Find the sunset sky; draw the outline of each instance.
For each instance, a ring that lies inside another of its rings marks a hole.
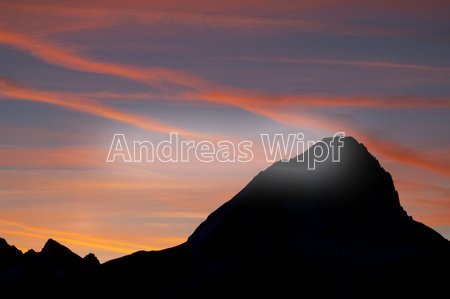
[[[159,249],[182,243],[206,216],[240,190],[260,171],[269,166],[260,147],[255,146],[255,158],[249,163],[105,163],[113,135],[122,132],[132,139],[159,141],[167,139],[170,132],[178,132],[186,138],[197,140],[254,140],[258,146],[261,133],[304,133],[308,140],[319,140],[341,130],[363,142],[393,176],[403,207],[416,219],[432,227],[450,239],[450,3],[446,1],[282,1],[141,1],[0,1],[0,235],[22,250],[40,250],[47,239],[52,237],[81,255],[93,252],[103,261],[139,250]]]

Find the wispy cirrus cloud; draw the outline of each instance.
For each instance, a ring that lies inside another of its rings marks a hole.
[[[133,23],[143,25],[174,25],[198,27],[210,30],[220,28],[230,30],[243,29],[256,30],[269,34],[273,31],[287,31],[336,35],[363,36],[398,36],[402,34],[411,34],[409,29],[366,24],[365,23],[353,24],[345,21],[309,15],[312,7],[319,10],[319,16],[327,11],[320,11],[320,7],[330,8],[324,5],[320,6],[315,3],[300,5],[294,2],[290,4],[289,8],[299,10],[295,18],[290,15],[276,14],[272,12],[284,6],[278,4],[275,6],[269,1],[262,10],[266,10],[265,14],[249,14],[244,6],[253,6],[252,2],[246,3],[236,3],[230,4],[228,11],[220,9],[221,5],[208,6],[203,3],[195,3],[189,6],[189,10],[176,6],[154,3],[147,5],[141,5],[140,9],[131,9],[127,6],[117,5],[106,5],[94,2],[90,5],[80,5],[74,6],[70,3],[62,3],[42,5],[24,4],[0,4],[5,11],[10,11],[9,15],[20,15],[32,20],[42,15],[65,17],[49,23],[54,26],[44,26],[36,32],[41,35],[47,35],[60,32],[75,30]],[[65,24],[58,29],[54,27],[56,21]],[[36,31],[32,26],[24,26],[29,30]],[[214,13],[215,9],[221,13]]]
[[[431,73],[444,74],[450,74],[450,66],[434,66],[406,63],[401,63],[386,61],[364,60],[353,60],[331,59],[307,59],[284,57],[238,57],[236,58],[230,58],[230,60],[248,61],[255,62],[273,62],[291,64],[313,64],[326,65],[349,66],[364,68],[369,68],[392,69]]]
[[[146,249],[147,250],[151,250],[160,249],[157,247],[150,247],[143,244],[139,244],[108,239],[86,234],[74,232],[51,229],[29,225],[13,221],[3,220],[0,223],[0,233],[4,234],[35,238],[45,240],[51,237],[69,245],[71,244],[95,249],[99,249],[122,254],[129,254],[138,250]],[[173,238],[173,243],[176,244],[184,239],[179,238]]]
[[[161,133],[174,132],[178,132],[182,135],[195,138],[205,136],[199,133],[172,126],[150,118],[124,112],[115,108],[104,105],[95,101],[90,101],[89,99],[77,98],[76,101],[73,97],[68,100],[56,93],[39,91],[15,84],[12,81],[0,78],[0,95],[7,98],[17,100],[30,101],[49,104],[95,116],[116,121],[134,126],[142,129]]]
[[[281,108],[296,105],[302,106],[323,107],[342,107],[367,108],[450,108],[450,99],[446,98],[440,98],[412,96],[393,96],[389,97],[353,96],[346,97],[330,96],[326,97],[301,95],[290,95],[268,94],[241,90],[229,91],[213,91],[201,94],[186,94],[185,97],[190,98],[195,98],[207,101],[218,103],[234,104],[248,107],[264,105],[268,108],[271,107]]]
[[[320,128],[329,132],[335,132],[337,128],[343,131],[348,135],[352,135],[378,155],[384,158],[403,164],[428,170],[445,176],[450,178],[450,166],[446,163],[442,163],[442,159],[436,158],[434,159],[429,157],[424,153],[407,147],[393,141],[386,140],[381,136],[358,129],[358,125],[330,119],[322,118],[284,111],[276,111],[272,109],[267,109],[260,107],[256,112],[267,117],[284,124],[297,127],[305,126]]]
[[[187,87],[195,86],[200,87],[208,86],[210,82],[182,71],[174,70],[168,68],[150,67],[143,68],[106,62],[102,62],[81,56],[67,47],[63,48],[59,46],[20,34],[0,27],[0,44],[5,44],[25,51],[51,64],[63,67],[77,71],[116,76],[146,84],[150,86],[163,87],[164,83],[169,83]]]
[[[277,111],[273,109],[273,105],[264,105],[244,98],[238,100],[231,97],[206,99],[217,103],[235,106],[269,118],[280,123],[292,126],[308,126],[314,128],[321,128],[330,131],[337,129],[344,130],[349,134],[352,134],[359,138],[378,153],[395,161],[437,172],[446,176],[450,176],[450,168],[439,161],[435,161],[428,159],[425,155],[406,148],[393,142],[387,142],[358,130],[347,124],[333,120],[299,114],[292,114],[281,111]],[[156,121],[131,114],[127,114],[115,109],[97,103],[79,99],[76,101],[68,101],[61,98],[55,93],[41,92],[21,87],[6,80],[0,80],[3,95],[14,99],[35,101],[55,105],[133,125],[140,128],[157,132],[178,132],[183,135],[197,138],[200,137],[209,137],[207,135],[188,131],[160,123]],[[214,140],[218,137],[214,135]]]
[[[52,1],[36,4],[32,2],[0,4],[6,21],[19,17],[23,18],[23,25],[27,30],[36,31],[36,22],[40,25],[38,32],[42,35],[56,33],[61,30],[71,30],[110,25],[138,24],[143,25],[174,25],[198,27],[209,29],[223,28],[229,30],[240,29],[251,29],[268,34],[281,31],[303,32],[330,35],[365,36],[389,36],[431,38],[427,34],[415,27],[408,26],[408,21],[431,22],[439,28],[446,19],[450,7],[446,1],[436,0],[430,5],[416,1],[405,4],[401,1],[377,1],[377,3],[362,3],[358,1],[292,1],[260,1],[256,7],[254,1],[229,1],[222,3],[193,0],[181,3],[177,1],[153,1],[149,2],[133,1],[125,5],[119,1],[95,1],[74,4],[68,1]],[[403,18],[394,24],[379,21],[387,15],[397,15],[401,12]],[[46,21],[35,22],[42,16],[49,16]],[[446,39],[444,34],[437,33],[440,39]]]
[[[401,107],[405,106],[414,107],[448,107],[448,100],[435,100],[431,101],[421,98],[401,98],[394,101],[367,98],[347,99],[334,99],[286,96],[261,96],[237,89],[218,85],[193,75],[180,75],[177,71],[157,72],[152,68],[138,70],[111,63],[103,63],[83,58],[73,53],[64,51],[60,48],[31,40],[14,34],[0,38],[1,42],[20,47],[43,59],[48,62],[76,70],[97,73],[106,73],[142,82],[153,84],[166,80],[180,84],[198,90],[199,92],[191,94],[190,99],[237,107],[264,116],[281,123],[293,125],[308,125],[312,127],[341,128],[347,127],[349,133],[360,136],[366,136],[350,126],[336,123],[335,121],[302,115],[293,116],[285,113],[274,111],[274,107],[284,106],[295,103],[320,106],[332,105],[351,106],[352,103],[358,107]],[[94,115],[133,125],[137,127],[158,132],[166,132],[176,131],[187,136],[197,137],[202,135],[178,128],[150,119],[122,112],[116,109],[95,102],[82,99],[68,101],[63,99],[55,93],[41,92],[21,87],[6,80],[1,80],[3,94],[10,98],[34,101],[56,105]],[[448,176],[450,172],[447,167],[437,165],[417,154],[404,155],[404,148],[391,143],[382,145],[378,139],[377,143],[372,142],[380,154],[385,155],[399,162],[425,168]],[[370,143],[372,139],[367,137],[363,139]],[[169,76],[176,73],[175,77]]]
[[[291,95],[263,94],[253,91],[242,90],[235,88],[218,84],[198,76],[182,71],[163,68],[143,67],[141,68],[109,62],[101,62],[81,56],[73,51],[67,50],[52,44],[23,36],[7,30],[3,32],[0,29],[0,42],[24,50],[49,63],[78,71],[116,76],[153,86],[160,86],[165,82],[179,85],[197,92],[179,95],[174,98],[185,98],[200,99],[216,103],[225,103],[229,104],[245,102],[256,105],[263,104],[276,106],[297,104],[311,106],[375,107],[390,108],[394,107],[421,108],[429,108],[450,107],[450,100],[445,98],[431,99],[426,97],[410,96],[401,96],[381,98],[369,97],[320,97]],[[450,68],[419,65],[403,64],[388,62],[376,62],[360,61],[318,60],[313,63],[325,63],[348,64],[360,66],[402,68],[413,69],[422,71],[445,72],[450,72]],[[143,98],[162,96],[169,96],[175,92],[168,90],[169,95],[144,93]],[[178,90],[174,94],[181,94]],[[131,97],[136,97],[136,95],[127,95]],[[312,60],[299,60],[304,62]]]
[[[403,155],[405,148],[401,146],[397,146],[392,142],[383,144],[378,137],[376,143],[368,136],[348,125],[327,119],[298,114],[294,116],[275,108],[281,108],[295,104],[307,106],[316,106],[375,107],[383,107],[387,108],[398,107],[421,108],[449,107],[449,99],[431,99],[420,97],[393,97],[385,99],[367,97],[347,98],[322,98],[302,96],[266,95],[246,90],[221,85],[185,72],[163,68],[154,68],[150,67],[140,68],[108,62],[101,62],[81,56],[74,51],[64,49],[53,44],[24,36],[2,28],[0,32],[0,43],[6,44],[24,50],[49,63],[78,71],[100,74],[107,74],[129,79],[152,86],[160,86],[166,82],[178,85],[193,90],[180,96],[180,91],[169,91],[172,97],[179,100],[205,101],[217,104],[233,106],[267,117],[280,123],[294,125],[309,125],[317,128],[347,128],[349,133],[360,136],[365,140],[374,144],[380,154],[385,155],[399,162],[425,168],[446,175],[450,173],[446,166],[440,166],[417,154]],[[88,101],[79,98],[75,100],[67,101],[54,93],[36,91],[10,84],[7,80],[2,80],[3,94],[10,98],[35,101],[62,106],[67,108],[133,125],[137,127],[158,132],[166,132],[176,131],[187,136],[201,136],[201,134],[184,130],[147,118],[125,113],[116,109],[101,104],[95,101]]]
[[[254,105],[248,106],[241,104],[239,107],[266,117],[283,124],[296,127],[301,126],[307,126],[313,128],[319,128],[331,132],[337,128],[343,130],[359,139],[375,152],[384,157],[403,164],[425,169],[450,177],[450,166],[442,163],[442,161],[428,158],[424,153],[413,150],[394,142],[383,140],[383,139],[359,130],[343,122],[339,123],[335,120],[327,120],[316,117],[299,114],[291,114],[283,111],[277,112],[272,109],[261,106]],[[161,132],[165,132],[178,131],[174,127],[168,130],[164,127],[157,127],[156,129]],[[155,127],[146,125],[142,127],[155,131]],[[188,133],[192,136],[199,136],[194,133]],[[79,161],[73,161],[73,163],[79,163]],[[17,153],[16,149],[14,152]]]

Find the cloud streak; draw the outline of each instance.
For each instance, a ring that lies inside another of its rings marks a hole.
[[[418,1],[410,2],[406,5],[400,1],[377,1],[377,3],[362,3],[358,1],[301,1],[259,1],[256,8],[254,1],[229,1],[225,3],[198,1],[189,1],[150,1],[152,2],[133,1],[125,5],[118,1],[108,1],[108,5],[101,1],[94,1],[74,4],[67,1],[51,1],[44,4],[25,3],[2,3],[0,6],[7,20],[20,18],[24,20],[29,30],[33,30],[38,19],[43,16],[58,17],[59,26],[55,26],[55,21],[50,20],[48,26],[40,31],[54,32],[54,28],[76,28],[80,23],[95,27],[91,20],[98,22],[98,26],[111,25],[123,26],[128,24],[149,25],[172,25],[198,27],[210,30],[221,28],[228,30],[243,29],[257,30],[266,34],[283,31],[315,33],[329,35],[364,36],[391,36],[431,38],[415,27],[407,26],[401,21],[395,24],[390,23],[386,24],[379,20],[390,14],[397,15],[401,13],[402,17],[411,22],[431,21],[434,26],[439,26],[447,19],[449,7],[447,1],[434,1],[432,6]],[[449,40],[442,34],[438,34],[442,38]],[[38,24],[47,24],[42,21]]]
[[[146,117],[141,117],[136,115],[123,112],[119,110],[99,103],[94,101],[90,101],[82,98],[67,100],[55,93],[38,91],[15,84],[9,80],[0,78],[0,95],[9,99],[29,101],[49,104],[107,119],[113,120],[140,128],[149,131],[162,133],[173,132],[177,132],[182,135],[188,137],[199,138],[207,135],[201,134],[165,124],[156,120]]]
[[[148,85],[161,87],[166,83],[172,83],[195,91],[179,95],[173,94],[173,89],[166,90],[167,94],[159,94],[163,97],[167,97],[199,99],[220,104],[233,104],[233,100],[239,103],[248,102],[244,105],[256,105],[263,104],[271,106],[290,105],[294,104],[312,106],[331,106],[375,108],[431,108],[450,107],[450,99],[431,99],[423,97],[409,96],[402,96],[382,98],[366,97],[319,97],[292,95],[271,95],[259,94],[253,91],[247,91],[220,85],[195,75],[181,71],[163,68],[154,68],[150,67],[140,68],[114,63],[100,62],[80,56],[74,52],[48,43],[22,36],[10,31],[0,30],[0,42],[26,51],[51,64],[78,71],[117,76],[123,78],[128,79]],[[400,64],[391,62],[322,60],[299,60],[304,62],[346,64],[361,66],[401,68],[438,72],[450,72],[450,68],[444,67],[433,67],[421,65]],[[145,98],[157,98],[157,94],[146,94]]]
[[[97,74],[111,75],[133,80],[151,86],[164,87],[164,84],[170,83],[186,87],[203,87],[211,83],[181,71],[177,71],[166,68],[150,67],[142,68],[105,62],[101,62],[80,56],[68,48],[64,49],[58,46],[22,35],[0,27],[0,44],[5,44],[25,51],[51,64],[82,72],[87,72]]]
[[[446,98],[435,98],[412,96],[380,97],[361,96],[359,97],[321,97],[313,96],[291,95],[263,94],[259,94],[255,92],[239,91],[230,92],[224,91],[214,91],[201,94],[187,94],[183,97],[194,99],[199,99],[220,104],[226,104],[231,105],[235,104],[245,107],[255,107],[263,105],[269,108],[281,108],[295,105],[317,107],[339,107],[362,108],[413,108],[417,109],[430,108],[450,108],[450,99]]]
[[[349,98],[335,98],[277,95],[263,95],[250,91],[219,85],[194,75],[179,71],[162,68],[139,68],[113,63],[98,62],[81,56],[72,51],[44,42],[26,37],[4,29],[0,29],[0,42],[27,51],[49,63],[79,71],[112,75],[136,81],[152,86],[160,86],[168,82],[193,90],[186,93],[175,92],[175,96],[170,92],[175,99],[182,100],[203,101],[223,105],[237,107],[269,118],[280,123],[291,125],[299,125],[330,129],[341,129],[348,128],[351,133],[368,142],[381,154],[402,163],[428,169],[450,177],[449,167],[439,165],[412,151],[406,151],[410,154],[403,155],[405,148],[390,142],[383,142],[379,139],[375,142],[373,138],[345,124],[317,117],[312,117],[304,115],[293,115],[281,112],[279,108],[288,107],[294,104],[307,106],[324,107],[334,106],[371,108],[375,107],[390,108],[394,107],[423,108],[446,108],[450,107],[449,99],[429,99],[418,97],[393,97],[385,99],[365,97]],[[173,127],[155,120],[125,113],[116,109],[95,102],[82,99],[68,101],[53,93],[35,91],[12,84],[6,80],[0,80],[4,95],[13,99],[19,99],[51,104],[132,125],[144,129],[162,133],[177,132],[188,137],[207,137],[201,134]]]
[[[291,126],[308,126],[312,128],[321,128],[332,132],[338,128],[359,138],[378,153],[395,161],[409,165],[426,169],[450,177],[450,170],[448,166],[428,159],[421,153],[415,152],[393,142],[389,142],[383,141],[368,134],[358,130],[342,122],[332,121],[322,118],[303,115],[298,114],[294,115],[273,109],[279,104],[272,104],[267,105],[267,99],[264,106],[258,101],[243,96],[239,97],[212,95],[214,96],[199,96],[198,99],[216,103],[217,104],[228,105],[240,108],[269,118],[277,122]],[[3,95],[9,98],[20,100],[25,100],[51,104],[97,116],[118,121],[151,131],[164,133],[171,132],[178,132],[187,137],[204,138],[212,137],[214,141],[218,136],[208,136],[173,127],[150,119],[128,114],[112,108],[92,102],[81,99],[69,101],[60,98],[57,94],[37,91],[21,87],[10,82],[10,81],[2,79],[0,83]],[[291,100],[287,102],[292,104]]]
[[[258,62],[274,62],[292,64],[314,64],[327,65],[350,66],[365,68],[372,68],[393,69],[424,72],[431,73],[450,74],[450,67],[433,66],[416,64],[400,63],[385,61],[357,60],[322,59],[303,59],[283,57],[240,57],[242,58],[231,59],[234,60]]]
[[[141,9],[130,9],[130,7],[119,7],[120,5],[106,5],[95,4],[86,6],[81,5],[73,6],[69,4],[55,5],[50,4],[37,6],[30,4],[2,4],[3,10],[9,10],[13,14],[24,15],[28,18],[35,18],[42,15],[64,16],[60,22],[67,22],[68,17],[74,24],[63,26],[67,28],[80,26],[83,30],[83,25],[73,25],[84,22],[88,23],[90,19],[86,17],[91,16],[99,22],[98,26],[119,25],[130,23],[145,25],[173,25],[198,27],[210,30],[220,28],[229,30],[238,29],[257,30],[269,35],[271,31],[281,31],[308,32],[336,35],[363,36],[371,35],[376,36],[389,36],[405,34],[408,30],[382,26],[378,26],[361,23],[353,24],[340,20],[331,20],[325,17],[312,17],[307,14],[308,8],[312,6],[319,7],[316,3],[312,3],[300,6],[294,2],[289,5],[290,10],[296,7],[299,12],[296,17],[280,14],[274,14],[273,10],[283,5],[278,4],[274,7],[273,3],[269,2],[264,4],[268,11],[263,15],[248,14],[248,10],[244,9],[244,3],[231,3],[229,11],[224,13],[219,9],[220,5],[216,4],[208,8],[205,2],[188,5],[189,9],[180,9],[180,5],[172,7],[162,4],[141,5]],[[50,34],[56,32],[50,27],[45,30]],[[254,3],[250,2],[245,5],[253,8]],[[95,28],[95,23],[87,25]],[[217,9],[222,13],[213,13]]]
[[[70,245],[71,244],[96,249],[106,250],[106,251],[123,254],[129,254],[138,250],[146,249],[147,250],[161,249],[157,247],[150,247],[143,244],[139,244],[127,242],[123,242],[109,239],[101,238],[86,234],[50,229],[32,226],[12,221],[2,220],[0,222],[0,233],[10,235],[16,235],[46,240],[50,237],[57,239],[57,240]],[[174,238],[173,242],[176,243],[180,241],[180,238]]]

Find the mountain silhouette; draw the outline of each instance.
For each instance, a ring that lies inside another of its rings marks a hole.
[[[303,154],[304,162],[298,162],[297,157],[285,162],[278,162],[259,174],[241,191],[211,214],[183,244],[164,250],[147,252],[141,251],[100,265],[89,257],[84,260],[53,240],[49,240],[39,255],[44,262],[36,273],[49,266],[64,287],[75,286],[81,293],[85,286],[100,294],[138,295],[146,292],[155,297],[172,297],[186,295],[208,297],[244,295],[259,296],[287,296],[292,294],[309,297],[322,295],[354,297],[370,297],[390,295],[415,296],[422,294],[429,296],[445,291],[449,280],[450,254],[450,242],[430,228],[412,219],[401,206],[392,178],[362,144],[347,136],[340,153],[340,162],[333,162],[331,156],[310,171],[307,164],[309,156],[314,154],[315,145]],[[22,276],[10,281],[21,284]],[[330,145],[333,139],[327,137],[324,142]],[[6,272],[0,271],[0,277],[5,277]],[[13,257],[15,249],[8,249]]]
[[[17,295],[23,295],[28,294],[32,290],[34,295],[51,290],[65,290],[71,288],[74,284],[94,277],[92,276],[99,271],[100,263],[92,253],[83,258],[74,253],[69,249],[52,239],[48,240],[40,252],[30,250],[24,253],[7,243],[4,239],[0,239],[0,289],[5,289],[12,292]]]

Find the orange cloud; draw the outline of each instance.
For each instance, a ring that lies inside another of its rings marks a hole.
[[[398,97],[388,97],[384,98],[376,97],[323,97],[288,95],[270,95],[258,94],[254,92],[248,92],[236,90],[233,91],[221,91],[209,92],[202,94],[187,94],[183,97],[197,99],[220,104],[236,105],[244,107],[252,107],[256,108],[265,105],[267,109],[287,107],[294,105],[320,107],[348,107],[371,108],[450,108],[450,99],[432,98],[408,96]]]
[[[374,24],[370,22],[359,22],[359,18],[366,19],[383,17],[390,13],[397,15],[401,13],[402,17],[415,21],[432,21],[436,23],[447,20],[447,13],[448,3],[444,0],[434,1],[432,6],[420,1],[408,2],[407,6],[401,1],[378,1],[374,3],[364,3],[354,0],[342,2],[342,1],[281,1],[261,0],[256,6],[254,1],[234,1],[211,2],[199,0],[183,1],[157,1],[148,2],[138,1],[129,1],[125,4],[120,1],[92,1],[74,4],[67,1],[48,1],[44,4],[22,3],[1,3],[0,7],[6,22],[19,19],[21,24],[14,24],[19,27],[24,23],[28,30],[34,31],[37,23],[44,26],[43,31],[51,33],[60,28],[75,28],[89,23],[89,27],[96,27],[93,23],[106,24],[121,24],[135,22],[154,25],[161,24],[171,24],[197,26],[209,28],[216,27],[245,29],[246,28],[262,30],[266,33],[272,30],[290,30],[300,32],[313,32],[325,34],[352,35],[365,36],[369,35],[384,36],[400,35],[410,37],[417,34],[417,29],[403,27],[401,21],[399,26]],[[355,11],[358,17],[355,21]]]
[[[450,197],[450,187],[447,187],[436,185],[415,181],[406,180],[398,179],[400,180],[396,180],[396,185],[401,188],[405,190],[413,193],[417,193],[419,191],[431,192],[442,195],[442,197]],[[446,203],[450,208],[450,202]]]
[[[348,135],[352,135],[367,146],[372,151],[381,156],[403,164],[428,170],[445,176],[450,178],[450,166],[437,159],[431,159],[424,153],[413,150],[392,141],[386,141],[381,138],[362,131],[348,124],[334,120],[328,120],[323,118],[311,117],[304,115],[292,114],[285,112],[276,111],[262,107],[256,109],[252,106],[254,112],[258,113],[281,123],[292,126],[307,126],[315,128],[320,128],[330,132],[343,131]]]
[[[347,135],[352,135],[361,141],[369,148],[382,156],[404,164],[426,169],[450,177],[450,166],[442,163],[442,161],[429,159],[426,154],[409,149],[397,143],[391,141],[387,141],[362,131],[344,122],[335,120],[330,120],[313,116],[308,116],[305,114],[293,114],[274,109],[274,106],[278,106],[277,101],[270,102],[267,100],[261,101],[257,96],[255,100],[245,97],[235,97],[223,95],[221,96],[214,95],[205,97],[205,99],[224,104],[232,105],[267,117],[275,121],[291,126],[306,126],[314,128],[320,128],[327,131],[334,132],[337,130],[341,131],[345,131]],[[408,104],[417,103],[417,100],[411,99],[405,99]],[[447,101],[439,103],[445,107],[450,103]]]
[[[15,137],[15,139],[23,139],[24,136],[32,136],[37,139],[48,139],[55,140],[66,143],[75,140],[80,142],[88,140],[89,138],[79,133],[72,132],[69,136],[67,132],[56,130],[46,130],[42,128],[31,127],[23,125],[21,126],[8,125],[4,125],[0,124],[0,135],[5,136],[11,137]],[[3,147],[8,148],[8,145],[0,143],[0,148]],[[14,147],[21,148],[16,146]]]
[[[334,131],[338,128],[354,135],[374,148],[378,153],[400,162],[434,171],[449,176],[450,172],[449,167],[431,161],[420,154],[412,151],[405,151],[404,147],[390,142],[382,142],[378,138],[376,143],[371,136],[342,123],[305,115],[291,115],[284,112],[276,111],[277,107],[300,103],[304,105],[326,106],[333,105],[339,106],[376,107],[449,107],[449,101],[440,99],[434,100],[408,97],[383,100],[371,98],[346,99],[342,98],[335,99],[289,96],[262,96],[249,92],[217,85],[198,77],[181,72],[162,68],[138,68],[110,63],[99,62],[85,58],[56,46],[16,34],[8,30],[0,29],[0,42],[28,51],[47,62],[80,71],[114,75],[151,85],[160,85],[164,82],[169,82],[199,91],[183,95],[192,100],[199,100],[238,107],[267,117],[271,119],[284,124],[316,127]],[[173,127],[154,120],[125,113],[107,106],[94,102],[82,99],[67,101],[55,94],[40,92],[20,87],[2,79],[0,84],[3,88],[3,94],[10,98],[28,100],[52,104],[94,115],[133,125],[137,127],[158,132],[165,132],[176,131],[188,137],[198,137],[203,135]]]
[[[403,206],[405,207],[409,214],[413,216],[416,220],[422,221],[430,225],[450,225],[450,202],[447,200],[450,196],[450,187],[443,185],[436,185],[436,183],[425,183],[422,181],[414,181],[410,180],[396,179],[395,182],[396,187],[399,192]]]
[[[238,60],[260,62],[278,62],[290,64],[312,64],[335,65],[344,65],[360,67],[367,68],[379,68],[411,70],[415,71],[436,73],[440,73],[445,74],[450,73],[450,67],[431,66],[427,65],[414,64],[398,63],[386,61],[355,60],[348,60],[326,59],[303,59],[280,57],[241,57],[236,59]]]
[[[57,148],[51,149],[35,148],[35,149],[19,147],[4,147],[0,146],[0,155],[2,158],[0,161],[0,168],[51,168],[55,169],[66,168],[84,168],[100,164],[97,162],[104,160],[104,159],[96,161],[91,157],[95,156],[99,156],[99,150],[94,148],[80,148],[76,149],[72,148]],[[103,158],[105,156],[104,149],[101,153]]]
[[[168,125],[147,117],[142,117],[126,113],[114,108],[101,104],[97,102],[79,98],[76,100],[67,100],[55,93],[45,92],[38,91],[17,85],[7,80],[0,78],[1,94],[5,97],[12,99],[38,102],[55,105],[73,110],[100,117],[113,120],[134,126],[143,129],[155,132],[167,133],[168,132],[177,132],[184,136],[198,138],[207,135],[204,135]]]
[[[48,63],[83,72],[88,72],[98,74],[113,75],[132,80],[153,86],[163,87],[163,83],[171,83],[187,87],[204,87],[211,83],[181,71],[177,71],[166,68],[150,67],[142,68],[105,62],[99,62],[76,54],[69,49],[63,49],[55,45],[28,37],[0,27],[0,43],[9,45],[16,48],[26,51]]]
[[[438,173],[445,176],[450,177],[450,166],[437,159],[431,159],[424,153],[418,152],[400,145],[397,143],[386,141],[364,133],[360,133],[362,141],[365,142],[366,146],[371,149],[385,157],[404,164],[413,166],[429,170],[433,172]]]
[[[0,220],[0,233],[4,235],[17,235],[25,237],[44,239],[48,239],[50,237],[69,245],[72,244],[94,249],[99,249],[124,254],[128,254],[140,250],[149,250],[162,249],[158,247],[150,247],[146,245],[101,238],[87,234],[49,229],[40,227],[36,227],[12,221]],[[182,238],[174,237],[171,243],[177,243],[185,240]]]
[[[332,132],[337,129],[348,132],[346,134],[352,134],[378,153],[395,161],[437,172],[446,176],[450,176],[450,169],[447,165],[443,165],[439,161],[435,162],[427,158],[421,153],[415,152],[393,142],[387,142],[363,132],[357,130],[342,122],[332,121],[321,118],[297,114],[294,115],[274,109],[274,104],[266,105],[262,105],[262,103],[243,96],[234,97],[230,96],[218,96],[213,94],[213,96],[197,97],[210,102],[235,106],[266,117],[281,123],[289,125],[302,126],[307,126],[315,128],[321,128]],[[207,136],[166,125],[149,119],[127,114],[109,107],[81,99],[77,101],[69,101],[59,98],[57,94],[51,93],[40,92],[24,88],[13,84],[5,80],[0,80],[0,85],[5,96],[16,99],[28,100],[52,104],[83,112],[133,125],[137,127],[157,132],[178,132],[184,136],[197,138],[202,137],[217,139],[217,136]]]
[[[395,108],[427,109],[440,108],[450,108],[450,99],[437,97],[401,96],[374,97],[368,96],[357,96],[341,97],[331,96],[327,97],[321,96],[297,95],[264,94],[253,90],[245,90],[216,85],[216,88],[208,89],[197,92],[186,92],[167,94],[158,94],[153,92],[133,93],[118,93],[104,92],[82,93],[61,93],[68,98],[81,96],[96,99],[122,101],[136,100],[141,101],[158,100],[177,101],[177,105],[185,101],[211,103],[215,104],[250,108],[251,106],[257,108],[262,105],[268,108],[287,108],[296,105],[300,107],[338,107],[361,108],[382,108],[386,109]]]
[[[406,96],[402,97],[375,98],[371,97],[318,97],[291,95],[266,95],[219,85],[197,76],[180,71],[163,68],[140,68],[112,63],[99,62],[91,59],[85,58],[75,53],[45,42],[29,38],[7,30],[0,29],[0,43],[4,43],[27,51],[49,63],[75,70],[101,74],[112,75],[132,80],[153,86],[161,86],[165,81],[198,91],[193,93],[186,93],[177,96],[168,90],[169,94],[158,95],[167,98],[174,97],[180,99],[186,98],[197,99],[222,104],[243,104],[256,106],[262,104],[273,106],[288,105],[296,104],[310,106],[326,106],[365,107],[398,108],[402,107],[413,108],[429,108],[450,107],[450,99],[432,99],[421,97]],[[364,66],[406,68],[425,71],[450,72],[450,68],[402,64],[387,62],[343,61],[333,60],[327,60],[320,62],[318,59],[317,63],[338,63]],[[157,98],[155,94],[146,93],[145,98]]]

